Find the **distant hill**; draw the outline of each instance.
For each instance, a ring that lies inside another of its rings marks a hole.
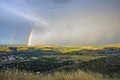
[[[9,51],[9,47],[16,47],[18,51],[22,51],[21,50],[23,51],[31,49],[36,50],[41,50],[39,49],[44,50],[57,50],[61,52],[62,53],[68,53],[77,51],[86,50],[85,53],[86,51],[89,52],[87,50],[95,51],[99,50],[103,50],[102,51],[100,51],[104,53],[104,51],[103,51],[105,48],[118,48],[119,49],[120,48],[120,44],[111,44],[99,46],[37,46],[39,45],[35,46],[31,46],[23,45],[18,45],[14,44],[14,45],[9,44],[7,45],[8,44],[2,45],[1,43],[0,47],[0,51],[4,51],[3,52],[7,50]]]

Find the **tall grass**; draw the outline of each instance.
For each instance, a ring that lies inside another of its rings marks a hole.
[[[22,71],[14,70],[8,70],[10,71],[1,72],[0,75],[0,80],[111,80],[113,79],[110,79],[110,78],[97,73],[86,72],[79,70],[78,70],[75,72],[63,72],[65,71],[61,72],[57,72],[50,74],[38,74],[27,72],[23,71],[25,72]],[[118,80],[114,78],[113,80],[114,80]]]

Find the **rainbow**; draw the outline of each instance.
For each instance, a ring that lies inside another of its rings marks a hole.
[[[27,45],[30,46],[31,45],[32,35],[32,31],[34,30],[32,30],[29,35],[28,38]]]
[[[34,26],[32,28],[31,32],[29,34],[27,42],[27,45],[30,46],[32,41],[33,33],[35,26],[36,28],[38,24],[39,26],[39,23],[45,26],[48,26],[48,23],[44,21],[35,21]]]

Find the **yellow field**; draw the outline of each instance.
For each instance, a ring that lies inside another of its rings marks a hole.
[[[106,47],[111,47],[120,48],[120,44],[107,44],[109,45],[95,46],[11,46],[12,47],[16,47],[18,51],[23,51],[27,50],[31,48],[36,49],[49,50],[55,49],[61,51],[63,53],[71,52],[81,50],[87,49],[88,50],[95,50],[102,49]],[[0,51],[10,52],[11,50],[9,48],[10,46],[0,46]]]

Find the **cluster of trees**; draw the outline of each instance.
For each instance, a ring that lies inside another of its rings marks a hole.
[[[28,61],[19,62],[15,62],[6,64],[4,64],[1,66],[0,67],[1,70],[10,68],[11,70],[11,68],[14,69],[24,70],[28,71],[37,72],[44,72],[52,70],[58,68],[62,66],[69,65],[73,64],[73,61],[72,60],[68,60],[62,61],[64,60],[58,60],[55,58],[40,58],[40,59]]]

